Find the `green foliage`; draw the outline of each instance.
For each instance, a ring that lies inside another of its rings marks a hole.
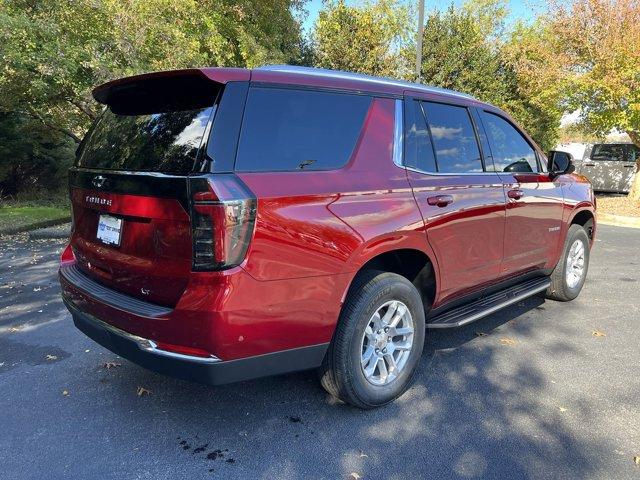
[[[548,59],[536,55],[536,51],[530,45],[540,32],[533,26],[520,25],[506,33],[504,23],[507,12],[503,0],[477,0],[464,3],[461,9],[451,6],[444,12],[432,12],[427,18],[424,31],[421,79],[424,83],[467,93],[485,102],[496,105],[511,114],[543,149],[551,149],[557,141],[562,110],[560,104],[557,85],[541,83],[529,76],[528,68],[532,65],[540,66]],[[410,42],[402,51],[407,63],[413,61],[416,45]]]
[[[20,192],[54,191],[66,184],[67,172],[72,160],[75,144],[72,140],[60,133],[49,129],[40,122],[21,114],[0,112],[0,171],[0,198],[14,196]]]
[[[453,5],[443,12],[433,12],[428,16],[425,24],[423,40],[423,55],[421,72],[422,82],[467,93],[491,103],[501,103],[506,96],[505,85],[501,78],[501,59],[494,45],[488,40],[487,33],[483,31],[483,26],[472,13],[465,9],[456,9]],[[412,44],[404,51],[408,61],[414,56],[415,46]]]
[[[90,96],[90,88],[109,79],[147,71],[198,66],[254,66],[268,62],[301,62],[300,23],[294,15],[301,7],[299,0],[272,0],[256,2],[248,0],[144,0],[49,0],[44,2],[31,0],[0,0],[0,56],[3,60],[0,72],[0,110],[25,112],[52,128],[64,133],[78,141],[97,112],[97,106]]]
[[[319,14],[313,34],[313,42],[315,49],[314,65],[320,67],[383,76],[398,76],[403,66],[399,50],[400,45],[405,41],[409,32],[410,18],[408,9],[396,0],[381,0],[375,3],[367,3],[361,6],[346,5],[345,0],[327,1]]]
[[[505,23],[508,12],[508,0],[467,0],[461,7],[462,11],[468,14],[475,20],[476,26],[486,38],[496,39],[505,33]]]
[[[640,9],[637,0],[575,0],[569,4],[554,4],[543,20],[546,27],[553,32],[545,46],[554,56],[561,59],[567,87],[567,105],[573,109],[579,109],[581,113],[581,123],[586,130],[596,135],[604,135],[614,128],[627,132],[636,145],[640,146]]]
[[[559,60],[543,49],[552,33],[537,22],[530,25],[517,24],[511,31],[506,41],[500,45],[500,54],[503,65],[503,79],[508,93],[504,102],[498,104],[513,116],[545,151],[553,149],[557,144],[560,134],[560,120],[565,110],[565,106],[562,101],[565,84],[557,66]]]
[[[302,0],[70,0],[0,0],[0,112],[9,112],[0,117],[0,193],[11,194],[26,188],[53,187],[71,161],[73,150],[61,136],[78,143],[101,107],[91,98],[91,88],[110,79],[149,71],[199,66],[228,66],[251,67],[266,63],[303,63],[309,61],[309,49],[302,39],[299,18],[302,11]]]

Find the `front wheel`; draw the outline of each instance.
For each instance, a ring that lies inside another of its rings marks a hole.
[[[377,407],[386,404],[404,393],[411,383],[423,350],[425,330],[425,318],[423,304],[419,293],[415,286],[405,278],[397,274],[377,271],[365,271],[356,278],[344,304],[332,343],[319,373],[322,385],[331,394],[345,402],[364,409]]]
[[[547,298],[562,301],[569,301],[575,299],[579,294],[585,282],[588,269],[590,252],[589,247],[590,242],[587,234],[584,228],[579,225],[570,225],[566,238],[562,256],[551,275],[551,284],[546,293]]]

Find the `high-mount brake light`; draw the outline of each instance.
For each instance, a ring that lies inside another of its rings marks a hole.
[[[193,269],[199,271],[223,270],[239,265],[244,259],[254,231],[257,202],[256,198],[245,184],[235,174],[218,174],[202,178],[195,178],[191,180],[193,188],[192,207]]]

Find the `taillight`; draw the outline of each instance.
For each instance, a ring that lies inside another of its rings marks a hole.
[[[257,202],[255,197],[246,185],[234,174],[218,174],[214,176],[192,178],[192,204],[193,270],[220,270],[237,266],[244,260],[254,229]]]

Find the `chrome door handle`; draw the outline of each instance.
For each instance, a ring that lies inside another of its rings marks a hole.
[[[507,192],[507,196],[512,199],[518,200],[524,196],[524,192],[522,190],[518,189],[512,189]]]
[[[452,195],[438,195],[436,196],[432,196],[427,198],[427,203],[432,206],[444,207],[454,202]]]

